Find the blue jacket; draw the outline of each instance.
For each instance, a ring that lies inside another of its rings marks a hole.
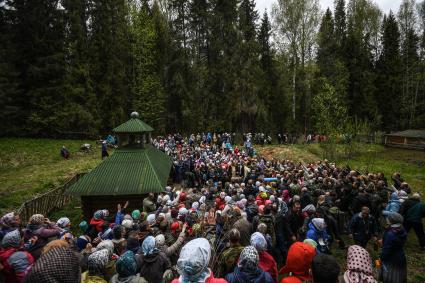
[[[255,270],[250,270],[242,268],[237,266],[232,273],[227,274],[225,278],[229,283],[274,283],[273,279],[269,273],[265,272],[259,268]]]
[[[400,209],[401,204],[398,197],[397,192],[396,194],[395,192],[391,194],[391,198],[384,211],[383,212],[384,215],[388,215],[391,212],[396,212],[398,213]]]
[[[322,238],[325,243],[329,238],[329,236],[326,230],[321,231],[316,228],[312,222],[310,222],[309,226],[308,224],[309,229],[306,234],[306,238],[316,241],[316,243],[319,243],[319,239]],[[318,253],[323,252],[321,249],[321,246],[318,244],[317,249]]]
[[[395,227],[391,227],[386,230],[383,236],[383,242],[382,251],[380,257],[384,265],[385,264],[397,265],[406,266],[406,257],[404,251],[404,246],[407,240],[407,233],[403,227],[393,228]]]

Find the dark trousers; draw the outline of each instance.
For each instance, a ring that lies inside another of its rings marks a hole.
[[[404,226],[405,230],[406,228],[407,233],[413,228],[414,231],[418,239],[419,243],[419,245],[423,248],[425,248],[425,234],[423,224],[422,222],[415,222],[405,221]]]

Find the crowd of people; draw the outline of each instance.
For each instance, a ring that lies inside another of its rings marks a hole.
[[[407,282],[407,264],[404,248],[409,230],[414,229],[421,249],[425,249],[425,237],[422,220],[425,215],[425,205],[397,172],[389,180],[381,173],[363,173],[325,161],[307,164],[298,163],[288,160],[267,160],[258,155],[253,148],[250,134],[245,135],[244,144],[239,147],[235,145],[232,134],[197,134],[186,138],[176,135],[153,139],[152,144],[170,156],[173,161],[172,177],[174,186],[167,186],[162,194],[148,194],[138,210],[128,211],[129,203],[117,204],[117,211],[110,211],[100,208],[88,219],[75,227],[66,216],[52,222],[41,214],[34,214],[27,223],[21,223],[18,215],[11,211],[0,219],[0,273],[5,282],[91,282],[132,283],[153,282],[261,283],[294,283],[307,282],[324,283],[341,282],[350,283],[373,282],[400,283]],[[346,265],[342,265],[333,255],[336,249],[347,250]],[[371,257],[371,248],[379,254],[379,260]]]

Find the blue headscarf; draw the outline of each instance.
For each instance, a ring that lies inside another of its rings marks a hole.
[[[144,256],[145,256],[159,252],[159,251],[155,246],[155,239],[153,236],[149,236],[147,237],[146,237],[142,244],[142,251]]]

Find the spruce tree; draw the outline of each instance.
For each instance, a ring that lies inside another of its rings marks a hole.
[[[101,117],[101,125],[103,130],[108,130],[118,125],[127,118],[131,109],[131,87],[132,79],[131,51],[128,16],[128,8],[127,1],[123,0],[94,0],[89,8],[90,16],[89,36],[90,50],[90,72],[94,85],[94,90],[97,102],[95,106],[97,111]]]
[[[401,75],[402,75],[400,51],[400,34],[395,16],[391,11],[388,16],[384,18],[382,28],[382,51],[377,64],[377,79],[376,100],[379,112],[382,117],[382,128],[387,131],[400,129],[400,119],[401,113],[400,109],[401,99]]]
[[[64,90],[64,80],[66,72],[65,67],[65,56],[66,54],[64,42],[65,36],[64,13],[63,7],[57,1],[51,0],[43,1],[15,1],[11,3],[16,15],[16,24],[15,29],[16,35],[17,69],[20,79],[20,91],[25,102],[23,109],[25,109],[27,116],[26,132],[30,134],[42,136],[57,136],[60,125],[56,115],[63,109],[63,102],[66,98],[66,93]]]

